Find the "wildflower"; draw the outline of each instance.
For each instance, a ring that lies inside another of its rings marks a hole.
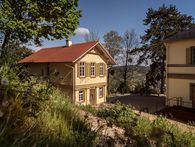
[[[4,113],[0,110],[0,118],[3,117]]]
[[[6,79],[2,79],[1,81],[1,85],[6,86],[10,85],[9,84],[9,81]]]

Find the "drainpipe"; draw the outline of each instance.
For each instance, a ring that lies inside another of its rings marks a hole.
[[[72,80],[74,81],[72,81],[73,85],[73,103],[75,104],[76,103],[75,96],[75,70],[74,66],[71,66],[66,64],[64,65],[72,69],[73,76]]]
[[[168,76],[167,78],[168,74],[168,65],[167,67],[168,63],[168,57],[169,45],[165,43],[164,46],[165,44],[166,50],[166,67],[165,65],[166,76],[165,81],[166,85],[165,90],[166,90],[165,95],[165,103],[166,107],[168,104],[167,103],[168,98],[169,100],[168,93],[168,85],[169,87],[168,82]]]

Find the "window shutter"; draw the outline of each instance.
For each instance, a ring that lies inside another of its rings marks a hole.
[[[104,76],[107,76],[107,71],[106,64],[104,64]]]
[[[103,94],[102,94],[104,98],[105,96],[105,87],[103,85],[102,90],[103,88]]]
[[[190,48],[186,48],[186,64],[192,64],[192,51],[191,53],[192,49]]]
[[[98,63],[95,64],[96,72],[96,74],[95,72],[96,77],[99,76],[100,72],[99,73],[100,68],[100,64]]]
[[[77,77],[80,77],[80,63],[77,63]]]
[[[83,102],[85,102],[86,98],[86,89],[83,90],[84,95]]]
[[[90,75],[90,63],[85,63],[85,73],[86,77],[89,77]]]

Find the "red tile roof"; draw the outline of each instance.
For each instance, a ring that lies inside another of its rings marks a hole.
[[[21,60],[19,63],[33,63],[58,62],[73,62],[76,60],[88,51],[93,47],[98,44],[98,41],[94,41],[92,42],[88,42],[84,43],[74,44],[69,47],[64,46],[49,48],[42,49],[27,57]]]

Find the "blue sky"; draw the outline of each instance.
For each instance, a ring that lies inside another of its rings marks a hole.
[[[119,34],[123,34],[125,30],[129,29],[135,29],[136,32],[139,36],[144,34],[144,30],[147,28],[143,24],[143,19],[144,19],[146,15],[147,9],[152,7],[152,8],[156,9],[164,4],[168,6],[168,5],[172,4],[175,5],[182,14],[186,14],[195,17],[195,11],[194,7],[195,5],[195,1],[193,0],[80,0],[79,3],[79,9],[82,10],[82,16],[80,19],[80,26],[78,27],[83,27],[88,29],[91,31],[99,32],[98,33],[101,39],[99,40],[103,42],[103,35],[111,30],[115,30],[119,32]],[[65,44],[65,39],[63,40],[59,40],[49,41],[45,40],[42,47],[40,48],[46,47],[50,47],[54,46],[63,45]],[[74,43],[83,42],[85,38],[81,35],[78,35],[78,34],[71,38],[73,42]]]

